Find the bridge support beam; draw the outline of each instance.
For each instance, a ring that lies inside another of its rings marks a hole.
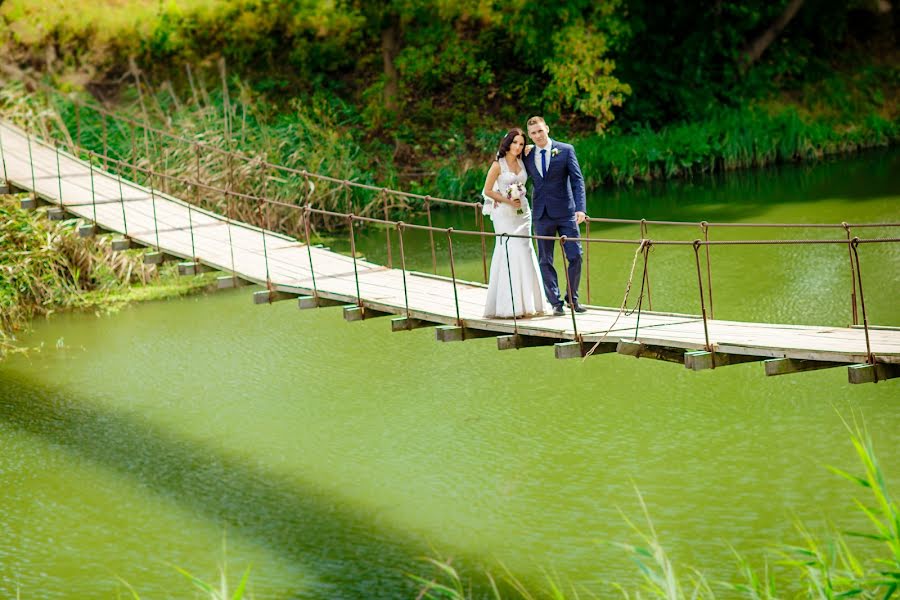
[[[587,342],[569,341],[571,342],[554,343],[554,352],[555,358],[559,359],[582,358],[595,347],[595,342]],[[600,342],[595,349],[591,352],[591,356],[611,353],[616,351],[617,342]]]
[[[12,187],[7,181],[0,179],[0,194],[4,195],[13,193]]]
[[[98,227],[94,224],[83,224],[78,226],[77,230],[80,237],[84,238],[88,238],[93,237],[97,232]]]
[[[799,359],[781,358],[764,360],[765,376],[774,376],[786,374],[831,368],[842,366],[847,363]]]
[[[261,290],[253,293],[253,303],[258,305],[261,304],[269,304],[280,301],[292,299],[297,297],[297,295],[292,293],[275,290]]]
[[[556,344],[559,339],[546,337],[516,334],[510,335],[502,335],[497,338],[497,342],[498,350],[522,349],[523,348],[547,346]]]
[[[320,296],[317,298],[314,296],[302,295],[298,297],[298,308],[302,310],[333,306],[345,306],[347,302],[325,298]]]
[[[363,306],[352,305],[350,306],[345,306],[343,310],[344,319],[349,322],[359,321],[371,318],[386,316],[390,314]]]
[[[180,262],[178,265],[178,273],[182,276],[192,276],[216,270],[199,262],[190,262]]]
[[[33,210],[37,208],[39,204],[39,200],[35,194],[29,194],[29,196],[20,200],[20,208],[24,210]],[[2,188],[2,184],[0,184],[0,188]],[[7,191],[2,193],[8,193]]]
[[[132,247],[132,243],[131,239],[127,238],[120,238],[112,240],[111,245],[111,249],[116,252],[119,252],[130,249]]]
[[[48,209],[47,214],[49,220],[54,221],[61,221],[66,219],[66,212],[63,208],[57,207],[52,207]]]
[[[177,260],[177,257],[163,252],[149,252],[144,255],[143,260],[143,264],[161,264],[166,261]]]
[[[757,362],[766,360],[762,357],[747,355],[733,354],[704,351],[689,351],[684,354],[684,364],[687,369],[691,369],[697,371],[750,362]]]
[[[226,275],[217,277],[217,289],[230,289],[247,285],[251,285],[251,283],[235,275]]]
[[[422,328],[436,326],[436,323],[416,318],[408,317],[396,317],[391,319],[391,328],[392,332],[405,331]]]
[[[684,364],[684,360],[685,351],[682,349],[657,346],[650,346],[634,341],[622,340],[617,343],[616,348],[617,353],[638,358],[649,358],[669,362]]]
[[[501,333],[487,330],[474,329],[466,327],[450,326],[443,325],[436,328],[436,340],[440,342],[447,342],[464,341],[470,339],[489,337],[497,337]]]
[[[852,365],[848,367],[848,379],[850,384],[873,383],[877,383],[888,379],[900,377],[900,365],[880,363],[873,364],[866,364]]]

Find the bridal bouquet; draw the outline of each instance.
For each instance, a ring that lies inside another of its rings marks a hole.
[[[521,183],[513,183],[508,186],[504,194],[508,200],[524,199],[526,192],[525,186]],[[515,214],[520,215],[524,213],[524,207],[520,205]]]

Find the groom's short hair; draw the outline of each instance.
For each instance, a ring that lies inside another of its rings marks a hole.
[[[546,123],[542,116],[533,116],[527,120],[527,127],[529,127],[536,124],[541,124],[546,125]]]

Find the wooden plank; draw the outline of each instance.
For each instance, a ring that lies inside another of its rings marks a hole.
[[[553,345],[558,342],[558,338],[535,336],[531,335],[513,334],[511,335],[502,335],[497,337],[497,342],[498,350],[503,350],[518,349],[534,347]]]
[[[765,357],[748,355],[734,354],[729,354],[702,350],[700,351],[689,351],[684,354],[684,363],[686,368],[697,371],[750,362],[757,362],[765,360]]]
[[[848,380],[850,384],[876,383],[890,379],[900,377],[900,366],[880,363],[873,364],[866,364],[852,365],[848,367]]]
[[[775,358],[764,361],[765,376],[774,376],[837,367],[842,366],[846,363],[825,361],[809,360],[786,358]]]
[[[684,350],[679,348],[674,348],[662,346],[651,346],[638,342],[625,340],[621,340],[617,343],[616,351],[617,353],[638,358],[649,358],[669,362],[684,364]]]

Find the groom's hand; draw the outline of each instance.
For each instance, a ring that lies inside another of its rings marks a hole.
[[[584,222],[586,218],[586,214],[585,213],[580,211],[576,211],[575,213],[576,223],[580,225],[580,224]]]

